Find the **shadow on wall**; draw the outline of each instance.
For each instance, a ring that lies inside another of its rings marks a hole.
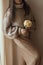
[[[31,8],[33,13],[36,20],[37,27],[35,28],[37,28],[35,32],[33,33],[32,38],[33,44],[36,46],[40,53],[42,57],[42,60],[41,65],[43,64],[43,0],[25,0],[28,1],[28,5],[29,4]]]

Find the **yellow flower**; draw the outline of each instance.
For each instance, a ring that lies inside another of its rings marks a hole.
[[[24,23],[24,27],[25,27],[28,28],[26,27],[30,28],[32,25],[32,21],[28,20],[25,20]]]

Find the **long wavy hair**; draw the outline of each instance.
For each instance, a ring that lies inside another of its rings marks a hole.
[[[15,4],[15,0],[9,0],[9,6],[11,14],[10,17],[10,22],[12,22],[15,16],[15,9],[16,9],[14,5]],[[23,7],[25,11],[26,14],[29,14],[30,10],[29,4],[28,6],[26,2],[24,1],[26,0],[22,0],[23,4],[24,4]]]

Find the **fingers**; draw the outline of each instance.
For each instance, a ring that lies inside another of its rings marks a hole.
[[[19,28],[19,32],[18,30],[20,36],[27,37],[29,36],[29,31],[27,29]]]

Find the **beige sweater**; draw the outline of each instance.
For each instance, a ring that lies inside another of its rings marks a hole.
[[[6,13],[4,18],[3,29],[5,35],[11,39],[12,39],[18,36],[21,29],[22,26],[23,28],[24,21],[27,20],[31,20],[34,25],[34,22],[34,20],[30,9],[30,13],[29,14],[25,14],[25,10],[22,8],[16,8],[15,13],[15,17],[13,21],[12,26],[16,26],[11,28],[9,20],[10,18],[10,13],[11,15],[10,10],[10,8],[9,8]],[[19,25],[20,28],[18,28]],[[28,30],[27,32],[29,33]],[[34,26],[33,24],[33,28]],[[8,27],[9,25],[9,29]],[[26,34],[25,36],[27,36]]]

